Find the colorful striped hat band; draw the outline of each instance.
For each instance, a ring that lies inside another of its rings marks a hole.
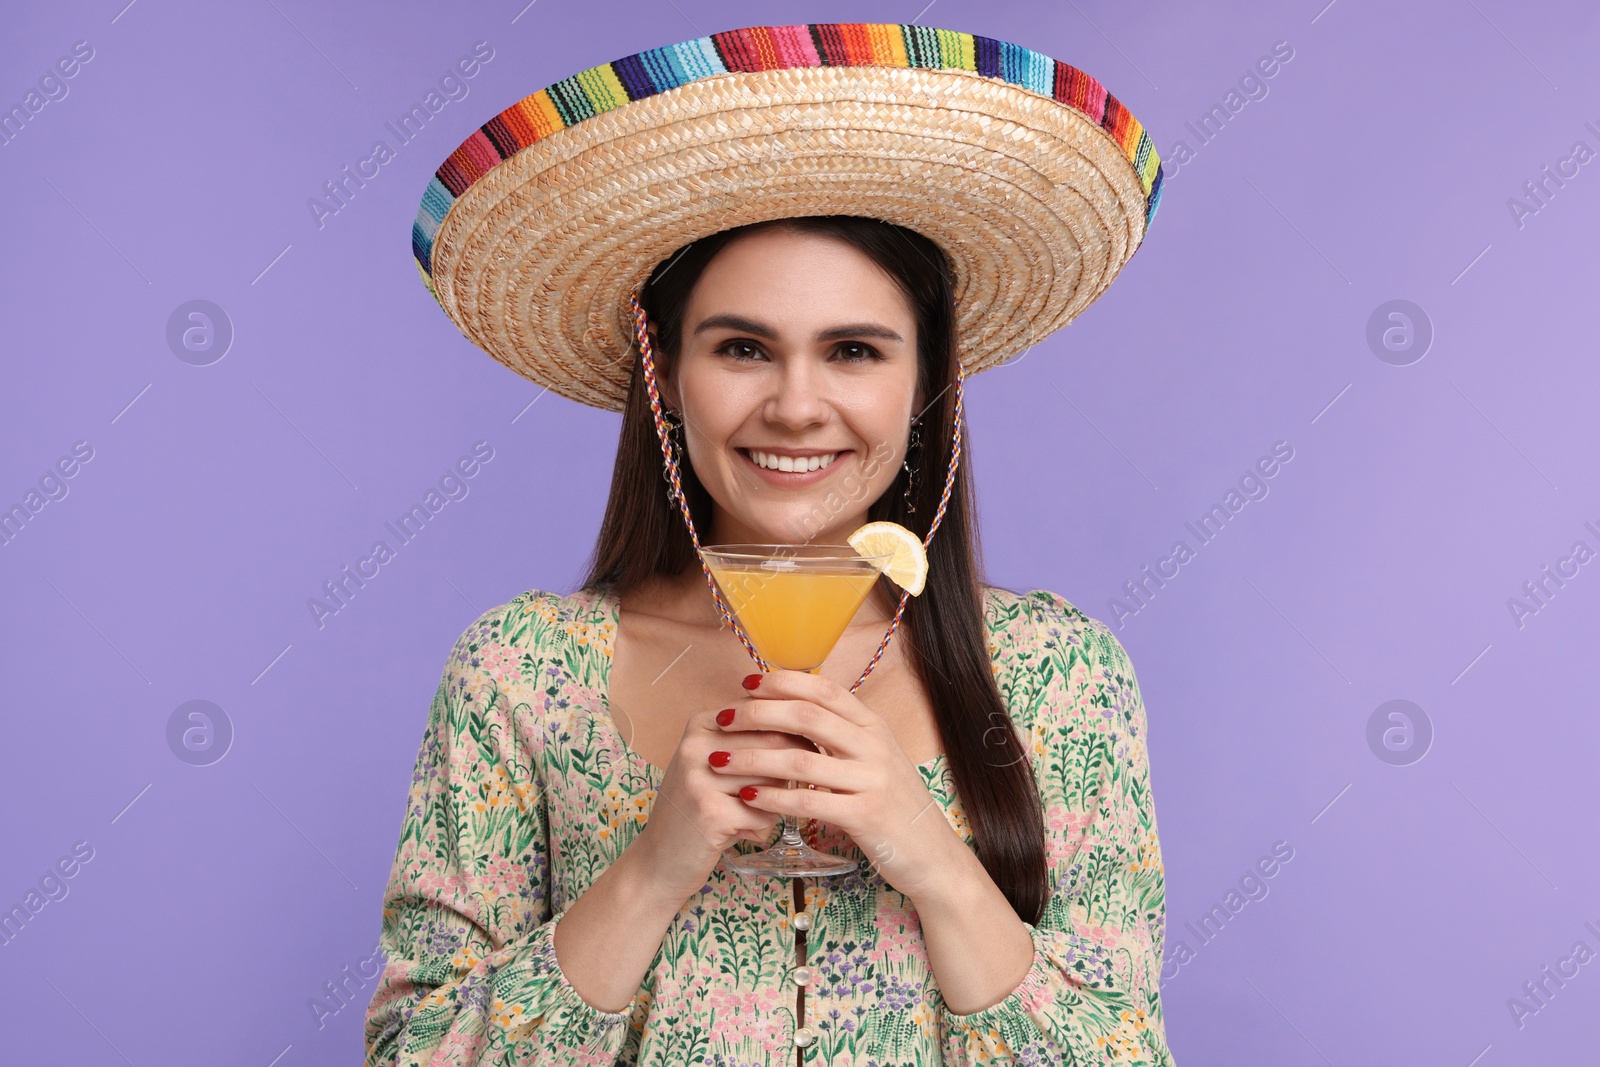
[[[1067,324],[1102,295],[1141,245],[1162,197],[1162,168],[1150,136],[1134,116],[1093,77],[1037,51],[969,33],[895,24],[815,24],[737,29],[639,53],[582,71],[533,93],[493,116],[448,156],[426,188],[410,236],[419,273],[441,307],[468,339],[517,373],[571,400],[622,411],[631,379],[634,324],[630,300],[658,265],[686,245],[723,230],[787,217],[836,214],[873,217],[918,231],[944,249],[954,271],[959,363],[967,375],[1004,364]]]
[[[649,339],[647,316],[635,293],[628,298],[635,325],[634,339],[640,354],[653,419],[673,496],[679,507],[713,598],[722,617],[763,672],[773,669],[759,653],[725,603],[710,568],[706,563],[688,502],[682,488],[681,472],[672,446],[662,407],[655,371],[652,346]],[[953,427],[951,456],[940,500],[923,543],[926,549],[944,517],[961,456],[963,421],[963,372],[958,360],[955,366]],[[887,630],[872,658],[849,690],[853,693],[858,690],[882,657],[899,626],[911,594],[902,590],[897,607]]]

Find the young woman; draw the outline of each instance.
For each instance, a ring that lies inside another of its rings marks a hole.
[[[551,185],[553,167],[573,189],[614,163],[582,162],[585,144],[548,145],[528,185],[498,168],[558,139],[547,134],[470,176],[440,170],[454,201],[423,207],[436,228],[418,263],[467,335],[525,374],[573,396],[620,392],[623,419],[610,497],[587,579],[573,595],[531,590],[481,615],[456,642],[433,701],[384,907],[382,943],[389,961],[367,1014],[367,1063],[760,1064],[1103,1063],[1169,1065],[1158,987],[1165,900],[1139,688],[1124,650],[1107,629],[1050,592],[1018,594],[982,582],[968,468],[959,466],[962,380],[985,355],[964,336],[962,299],[1008,293],[976,239],[887,220],[894,210],[780,212],[799,203],[770,170],[750,169],[745,223],[692,222],[688,243],[650,255],[649,276],[593,300],[614,314],[628,293],[636,357],[619,366],[572,344],[569,359],[497,342],[518,285],[552,307],[584,277],[544,244],[542,286],[484,246],[537,243],[498,211],[540,218],[515,191]],[[926,539],[928,586],[909,601],[882,580],[817,675],[755,668],[713,601],[696,548],[727,543],[842,543],[849,532],[878,519],[902,524]],[[811,846],[861,861],[845,876],[784,879],[735,874],[723,855],[760,851],[785,813],[800,818]],[[776,27],[709,38],[729,77],[739,50],[806,30],[817,58],[850,59],[849,27]],[[1070,285],[1050,275],[1039,307],[1092,288],[1095,250],[1060,221],[1054,236],[1078,240]],[[843,61],[831,65],[882,90],[885,67]],[[695,102],[680,91],[668,120],[680,135]],[[989,327],[989,357],[1027,347]],[[701,102],[706,144],[728,103]],[[1136,179],[1139,238],[1155,199]],[[643,66],[638,56],[602,67],[620,79]],[[841,189],[822,200],[842,208],[870,198]],[[660,198],[637,214],[658,220],[674,208]],[[923,141],[951,137],[947,124],[913,131]],[[783,113],[780,134],[816,128]],[[1025,239],[1025,223],[988,240]],[[1121,156],[1137,180],[1140,153]],[[596,133],[611,150],[625,133]],[[849,116],[850,130],[883,126]],[[627,232],[613,216],[593,226]]]

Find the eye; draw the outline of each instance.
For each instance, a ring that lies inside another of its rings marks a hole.
[[[857,364],[869,361],[881,361],[885,358],[872,346],[858,342],[843,342],[835,351],[842,362]],[[743,340],[730,340],[715,349],[715,353],[724,354],[737,362],[752,362],[763,356],[763,352],[759,345]]]
[[[752,360],[762,352],[758,346],[742,340],[730,340],[713,351],[717,353],[726,354],[736,361],[747,362]]]
[[[841,344],[837,350],[844,362],[858,363],[870,360],[883,360],[883,356],[870,346],[859,342],[846,342]]]

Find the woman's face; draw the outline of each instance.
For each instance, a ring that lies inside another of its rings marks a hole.
[[[837,239],[773,228],[736,239],[718,252],[696,283],[685,309],[679,358],[663,386],[668,403],[683,414],[691,465],[714,501],[713,529],[702,534],[702,543],[838,543],[866,521],[867,508],[893,484],[903,462],[911,417],[921,409],[914,313],[895,281],[862,252]]]

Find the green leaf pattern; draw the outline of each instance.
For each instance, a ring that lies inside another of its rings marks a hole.
[[[720,865],[675,916],[640,990],[620,1013],[599,1012],[578,996],[558,967],[552,937],[559,918],[638,835],[650,816],[660,773],[625,745],[611,718],[606,698],[619,609],[615,593],[603,586],[566,596],[532,590],[479,616],[456,640],[433,698],[384,901],[380,943],[388,959],[365,1019],[366,1065],[591,1065],[745,1067],[796,1062],[790,883],[736,876]],[[1158,984],[1165,919],[1164,879],[1149,779],[1145,711],[1127,653],[1108,629],[1051,592],[988,588],[984,604],[989,655],[1012,722],[1029,747],[1045,819],[1052,898],[1036,928],[1034,964],[1017,989],[989,1009],[959,1017],[945,1007],[928,962],[916,912],[837,828],[807,820],[803,833],[814,847],[863,860],[852,874],[806,883],[807,909],[813,914],[805,1021],[817,1034],[803,1061],[857,1067],[919,1067],[937,1063],[1169,1067]],[[974,847],[943,756],[918,767],[950,826]]]

